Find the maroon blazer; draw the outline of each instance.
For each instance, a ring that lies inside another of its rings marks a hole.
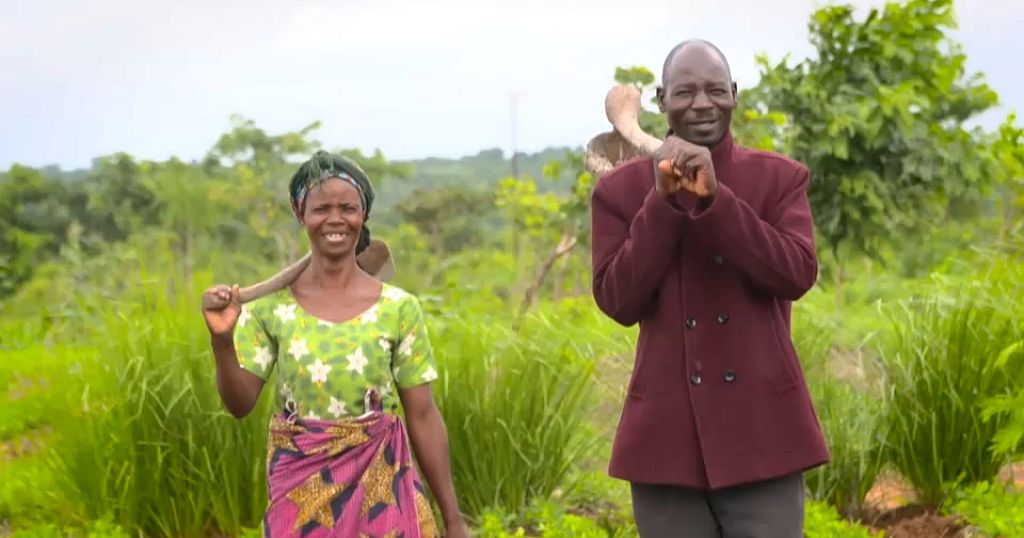
[[[679,194],[671,204],[655,193],[652,157],[635,159],[618,166],[599,180],[592,196],[593,294],[600,309],[624,326],[641,324],[635,362],[613,448],[609,473],[629,481],[713,489],[773,478],[821,465],[829,460],[829,454],[790,335],[790,305],[814,285],[818,271],[811,214],[806,193],[810,176],[806,166],[778,154],[735,146],[729,133],[711,152],[719,188],[711,204],[699,204],[693,194]]]

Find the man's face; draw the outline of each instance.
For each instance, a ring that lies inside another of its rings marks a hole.
[[[661,110],[666,114],[668,122],[674,134],[690,142],[711,148],[718,143],[729,129],[733,111],[736,106],[735,86],[732,82],[727,66],[721,57],[711,49],[695,44],[678,50],[663,73],[663,87],[658,88],[658,97]]]

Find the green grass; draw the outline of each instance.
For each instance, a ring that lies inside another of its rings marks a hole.
[[[885,533],[872,534],[867,528],[845,520],[832,506],[820,502],[810,501],[805,506],[804,538],[881,538]]]
[[[202,320],[191,304],[173,305],[151,297],[138,312],[113,308],[107,316],[95,320],[95,348],[75,350],[69,358],[83,365],[80,405],[60,426],[62,437],[52,454],[59,488],[73,503],[73,516],[83,522],[110,515],[124,528],[151,536],[208,536],[211,532],[238,533],[242,527],[257,527],[266,503],[264,467],[268,394],[264,394],[261,407],[244,421],[237,421],[222,410],[214,381],[214,365]]]
[[[994,438],[1006,421],[1002,416],[987,421],[983,416],[984,405],[989,398],[1011,393],[1017,387],[1024,372],[1024,352],[1014,353],[1001,365],[1000,354],[1022,338],[1015,317],[997,309],[998,302],[988,302],[980,293],[947,299],[939,296],[908,305],[904,315],[897,320],[886,358],[890,386],[888,412],[888,455],[891,462],[913,485],[920,501],[932,506],[940,506],[945,495],[957,484],[984,481],[994,477],[1005,460],[991,451]]]
[[[66,410],[65,396],[69,379],[76,374],[75,366],[64,363],[40,345],[14,350],[0,351],[0,403],[0,441],[11,439],[19,434],[49,425],[54,417]]]
[[[612,524],[595,518],[591,515],[583,515],[570,511],[566,505],[556,500],[543,500],[537,499],[519,514],[512,515],[496,510],[489,510],[482,516],[480,525],[477,529],[477,535],[481,538],[519,538],[528,536],[546,538],[635,538],[639,535],[631,519],[625,519]]]
[[[0,353],[22,350],[26,348],[38,345],[44,339],[49,328],[49,324],[46,318],[37,314],[27,315],[15,315],[9,312],[9,306],[0,301]],[[0,357],[0,377],[8,367],[5,360]],[[4,384],[0,378],[0,387]]]
[[[525,507],[532,498],[549,496],[564,483],[574,466],[590,457],[596,441],[585,435],[583,418],[594,403],[596,392],[592,381],[594,368],[586,342],[577,341],[553,326],[525,328],[522,337],[501,326],[456,318],[433,324],[431,337],[443,372],[435,387],[435,393],[447,424],[452,457],[452,470],[461,505],[467,514],[477,516],[489,507],[500,507],[513,513]]]
[[[949,499],[943,508],[946,513],[960,515],[986,536],[1006,538],[1024,538],[1024,494],[990,482],[982,482],[958,492]]]
[[[140,271],[139,277],[117,289],[81,290],[34,320],[3,321],[11,330],[0,338],[0,440],[53,426],[52,445],[32,456],[0,464],[0,526],[5,519],[17,535],[162,536],[258,535],[265,502],[264,458],[268,394],[252,417],[239,422],[222,411],[213,378],[214,366],[197,304],[198,290],[185,291],[179,281]],[[404,285],[422,297],[443,377],[433,386],[448,427],[454,477],[462,506],[482,526],[513,537],[518,526],[531,536],[633,537],[627,484],[606,477],[607,453],[634,353],[636,328],[622,328],[599,312],[588,295],[555,301],[539,300],[516,333],[511,327],[523,286],[514,280],[523,262],[505,254],[496,258],[471,252],[437,263],[428,256],[409,257]],[[990,453],[992,434],[1008,425],[1007,411],[986,420],[979,411],[996,396],[1013,394],[1006,381],[1021,373],[1018,354],[1004,353],[1006,366],[993,365],[999,349],[1020,336],[1014,310],[998,309],[997,290],[1012,298],[1019,270],[993,264],[909,281],[869,270],[853,276],[844,291],[847,303],[835,309],[832,290],[817,288],[794,308],[793,334],[834,460],[806,477],[814,502],[808,504],[808,536],[863,536],[864,529],[842,523],[826,503],[854,514],[878,471],[884,443],[890,444],[883,454],[936,502],[958,481],[986,480],[1001,460]],[[862,354],[869,359],[885,351],[885,376],[834,379],[835,361]],[[925,297],[894,320],[887,316],[899,300],[918,295]],[[947,300],[964,284],[982,299],[972,304]],[[213,278],[205,273],[194,278],[197,283]],[[982,510],[966,503],[956,510]],[[571,259],[571,271],[586,271]]]
[[[855,364],[836,364],[840,361],[850,361],[849,357],[835,352],[843,323],[837,318],[835,307],[821,300],[832,295],[828,291],[817,288],[811,292],[808,302],[800,302],[794,307],[792,333],[795,346],[805,372],[810,392],[831,453],[831,462],[806,473],[805,481],[811,499],[827,502],[849,517],[855,517],[860,511],[867,493],[873,484],[883,464],[882,451],[884,440],[882,414],[885,402],[880,398],[879,382],[874,375],[850,375],[849,368]],[[852,379],[837,378],[837,370]],[[861,304],[852,308],[861,309]]]
[[[55,520],[61,513],[60,498],[54,494],[56,490],[54,477],[45,455],[38,453],[12,460],[0,459],[0,525],[6,521],[16,529]]]
[[[98,520],[88,522],[84,527],[63,527],[54,523],[43,523],[29,527],[14,530],[10,536],[12,538],[132,538],[122,527],[112,521],[109,516]]]
[[[883,419],[884,403],[875,395],[870,395],[849,385],[830,378],[823,378],[811,382],[811,391],[831,454],[831,462],[805,474],[805,479],[810,498],[828,503],[845,515],[852,518],[860,514],[867,493],[873,485],[883,465],[884,430]]]
[[[1024,389],[1020,389],[1016,394],[996,396],[985,402],[983,418],[989,420],[997,417],[1007,419],[1003,423],[1002,429],[998,432],[993,440],[992,450],[997,454],[1011,457],[1020,453],[1021,448],[1024,443]],[[1015,352],[1017,348],[1011,347],[1004,350],[1005,356],[1009,357],[1011,353]]]
[[[592,518],[573,514],[557,502],[534,502],[519,516],[510,515],[494,510],[486,511],[477,530],[479,538],[521,538],[530,537],[553,538],[635,538],[639,535],[632,519],[624,520],[614,527],[603,526]],[[823,502],[809,501],[805,504],[804,538],[884,538],[884,532],[872,533],[868,528],[847,520],[831,506]],[[1012,534],[1005,538],[1015,538],[1020,535]]]

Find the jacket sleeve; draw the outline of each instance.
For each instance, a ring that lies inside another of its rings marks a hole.
[[[674,260],[679,254],[679,243],[682,232],[681,228],[687,217],[686,213],[674,208],[660,197],[651,187],[636,215],[627,215],[613,195],[607,181],[599,181],[592,196],[591,216],[592,222],[592,255],[593,295],[598,306],[605,314],[625,326],[633,325],[654,312],[657,302],[657,293]],[[638,178],[637,184],[646,184]]]
[[[773,209],[764,220],[744,201],[736,196],[727,186],[720,184],[718,192],[707,208],[691,210],[696,232],[708,238],[721,254],[748,277],[755,287],[778,298],[793,301],[798,299],[813,287],[817,278],[818,268],[814,238],[813,220],[807,196],[810,172],[803,166],[797,168],[794,179],[785,189]]]

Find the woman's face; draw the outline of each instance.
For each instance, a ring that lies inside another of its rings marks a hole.
[[[333,178],[324,181],[311,189],[307,195],[304,209],[299,219],[306,229],[312,249],[322,255],[332,258],[338,258],[353,254],[364,222],[364,211],[359,191],[352,185],[344,180]]]

